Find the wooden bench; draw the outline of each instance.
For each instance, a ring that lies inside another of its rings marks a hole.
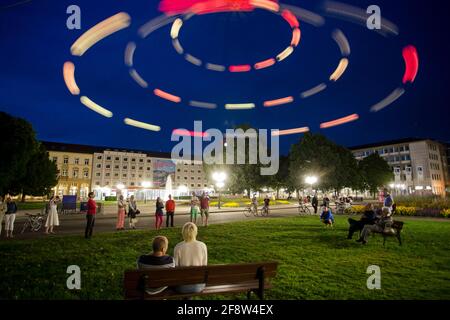
[[[385,233],[381,233],[383,237],[383,246],[385,246],[386,241],[387,237],[394,236],[398,239],[400,247],[402,245],[401,234],[401,232],[403,228],[404,222],[394,220],[392,226],[392,228],[395,230],[395,234]]]
[[[249,300],[253,291],[260,300],[264,299],[264,290],[272,288],[271,280],[276,274],[278,262],[262,262],[260,263],[230,264],[195,267],[182,267],[161,269],[139,270],[131,270],[125,271],[124,280],[124,291],[125,299],[145,299],[152,300],[182,298],[197,296],[236,293],[246,292]],[[180,294],[172,288],[181,285],[197,284],[198,283],[205,283],[206,287],[202,292],[198,293]],[[163,287],[168,285],[168,288],[160,293],[156,294],[147,294],[147,289]]]

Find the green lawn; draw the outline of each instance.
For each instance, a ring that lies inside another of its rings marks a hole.
[[[267,299],[450,299],[450,223],[443,221],[407,220],[404,231],[404,246],[400,247],[394,239],[389,239],[387,246],[383,249],[381,236],[372,237],[366,247],[346,239],[346,217],[339,216],[335,230],[325,229],[315,217],[272,218],[210,226],[206,229],[200,227],[199,238],[207,244],[210,264],[276,260],[280,263],[277,277],[273,280],[275,288],[267,292]],[[98,234],[90,242],[79,236],[53,237],[37,240],[0,241],[0,298],[11,299],[121,299],[123,270],[135,267],[136,256],[149,251],[152,237],[156,235],[156,231],[128,231],[119,233]],[[81,290],[77,292],[66,289],[66,270],[69,265],[80,265],[82,275]],[[381,290],[370,290],[366,289],[367,267],[374,264],[382,268]],[[160,231],[170,239],[170,253],[175,244],[181,240],[180,229]],[[244,299],[245,295],[235,296]]]

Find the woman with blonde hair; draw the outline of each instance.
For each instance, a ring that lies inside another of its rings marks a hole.
[[[204,242],[196,240],[198,230],[196,225],[191,222],[186,222],[182,229],[182,235],[184,240],[176,245],[174,249],[174,257],[176,267],[199,266],[203,266],[207,265],[207,248]],[[185,285],[176,287],[176,290],[181,293],[188,293],[201,292],[205,286],[204,282],[199,284]]]

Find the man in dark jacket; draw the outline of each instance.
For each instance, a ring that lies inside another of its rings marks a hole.
[[[312,199],[312,203],[311,203],[314,209],[314,213],[317,214],[318,204],[318,198],[316,193]]]
[[[370,204],[367,204],[364,212],[360,220],[358,221],[351,218],[348,219],[349,225],[350,223],[349,231],[347,239],[352,239],[353,234],[357,231],[362,231],[365,225],[373,225],[376,221],[378,217],[373,209],[372,204],[368,203]]]

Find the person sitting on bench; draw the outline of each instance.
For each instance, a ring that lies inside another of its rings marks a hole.
[[[373,225],[376,221],[378,218],[374,210],[373,211],[372,203],[371,205],[370,203],[366,205],[365,210],[359,221],[355,220],[356,219],[349,218],[348,221],[350,225],[347,239],[352,239],[353,235],[356,231],[361,231],[364,227],[366,225]]]
[[[174,249],[174,254],[175,264],[177,267],[200,266],[207,266],[207,248],[205,243],[196,240],[198,230],[196,225],[190,221],[184,224],[182,230],[182,234],[184,241],[177,244]],[[180,293],[194,293],[201,292],[205,287],[204,282],[199,284],[185,285],[179,286],[174,289]]]
[[[330,226],[332,227],[334,223],[334,217],[331,211],[331,209],[326,206],[324,206],[323,209],[323,211],[320,217],[320,218],[322,221],[326,226]]]
[[[153,240],[152,245],[153,253],[146,255],[141,255],[138,259],[137,263],[138,269],[143,270],[163,268],[171,268],[175,267],[174,259],[170,256],[166,254],[168,247],[168,239],[163,236],[156,236]],[[161,292],[168,287],[159,287],[161,288],[147,289],[145,293],[152,294],[156,294]]]
[[[361,242],[362,244],[366,244],[370,233],[383,233],[387,231],[392,232],[392,228],[393,220],[391,216],[390,208],[386,207],[384,207],[382,211],[382,217],[373,225],[365,225],[362,231],[360,239],[357,240],[357,242]]]

